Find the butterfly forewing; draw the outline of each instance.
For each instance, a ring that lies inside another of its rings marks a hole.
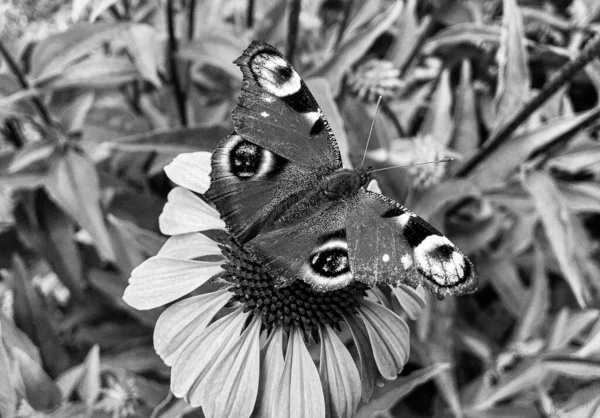
[[[304,82],[282,54],[270,45],[255,40],[234,63],[239,65],[243,73],[243,88],[238,103],[232,114],[235,130],[246,139],[300,165],[307,166],[318,172],[325,174],[341,167],[341,160],[338,147],[332,135],[331,130],[317,103]]]

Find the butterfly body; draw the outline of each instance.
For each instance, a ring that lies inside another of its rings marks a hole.
[[[281,53],[270,45],[254,41],[236,62],[243,71],[244,84],[238,104],[232,114],[235,132],[221,141],[212,158],[211,185],[206,195],[217,207],[231,235],[248,250],[269,270],[280,286],[284,286],[295,280],[304,280],[318,290],[325,291],[343,287],[355,280],[373,285],[377,283],[422,285],[437,295],[469,293],[477,287],[477,275],[471,261],[434,227],[393,200],[365,189],[371,175],[371,168],[343,168],[337,144],[325,117],[306,85]]]

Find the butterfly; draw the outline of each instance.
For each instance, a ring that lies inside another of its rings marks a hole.
[[[243,72],[242,91],[232,115],[234,132],[220,142],[211,159],[211,184],[205,195],[215,205],[233,238],[253,255],[273,276],[277,286],[285,286],[298,279],[307,282],[317,291],[327,291],[345,287],[354,280],[370,285],[380,284],[422,286],[438,296],[471,293],[477,288],[478,278],[474,265],[453,243],[430,224],[398,203],[380,194],[365,190],[373,169],[365,167],[351,169],[343,167],[338,146],[328,122],[307,86],[281,52],[266,43],[254,41],[235,62]]]

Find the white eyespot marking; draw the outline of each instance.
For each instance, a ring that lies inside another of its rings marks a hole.
[[[383,254],[382,259],[384,263],[385,263],[389,262],[390,258],[389,254]]]
[[[338,289],[347,286],[353,279],[347,249],[348,249],[347,242],[342,239],[336,238],[328,241],[321,245],[316,247],[304,265],[302,275],[302,279],[313,287],[316,291],[326,291]]]
[[[260,178],[271,172],[275,167],[275,159],[274,154],[267,150],[245,140],[240,135],[231,135],[228,139],[221,151],[216,155],[217,163],[225,168],[226,172],[232,174],[240,179],[245,180]]]
[[[402,229],[408,223],[409,219],[413,216],[412,213],[408,212],[406,212],[396,218],[398,223],[401,227]]]
[[[402,265],[406,271],[412,267],[413,263],[412,257],[408,254],[406,254],[401,257],[401,261]]]
[[[464,279],[466,268],[466,263],[465,258],[451,242],[445,236],[430,235],[421,242],[415,249],[415,260],[418,266],[423,273],[428,276],[440,286],[450,286],[458,283]]]
[[[265,53],[259,53],[252,58],[251,65],[252,71],[256,78],[257,83],[268,92],[278,97],[283,97],[291,95],[299,91],[301,87],[301,78],[291,66],[282,58],[276,55]]]
[[[271,115],[268,112],[264,111],[262,113],[261,111],[261,116],[265,118],[267,118]]]

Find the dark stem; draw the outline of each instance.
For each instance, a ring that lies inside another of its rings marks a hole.
[[[406,72],[414,60],[421,48],[428,35],[433,23],[433,19],[429,14],[423,18],[423,21],[419,28],[418,37],[409,53],[399,67],[400,74],[399,77],[401,79],[405,76]]]
[[[8,66],[13,73],[17,78],[19,83],[23,89],[28,90],[30,87],[29,83],[25,77],[23,73],[1,39],[0,40],[0,53],[4,58]],[[48,111],[46,107],[42,101],[37,96],[33,96],[31,100],[42,118],[47,125],[53,125],[52,120]]]
[[[196,4],[196,0],[190,0],[189,14],[188,25],[188,40],[191,41],[193,40],[195,31],[195,18]]]
[[[247,9],[246,20],[247,26],[248,28],[252,28],[254,24],[254,0],[248,0],[247,3]]]
[[[485,160],[501,145],[508,140],[517,128],[537,109],[549,99],[565,84],[569,81],[592,60],[596,58],[600,53],[600,34],[588,42],[586,46],[576,58],[562,66],[543,87],[538,94],[533,97],[523,104],[517,112],[499,128],[497,132],[490,137],[476,155],[466,161],[459,169],[456,174],[458,176],[466,176]]]
[[[335,49],[338,48],[342,40],[350,19],[350,15],[353,7],[354,0],[346,0],[344,10],[342,21],[341,21],[339,30],[335,44]]]
[[[168,58],[173,88],[181,124],[184,127],[188,125],[186,106],[186,98],[179,75],[178,67],[176,58],[178,49],[178,44],[175,32],[175,21],[173,2],[175,0],[167,0],[166,7],[168,38]]]
[[[405,137],[406,135],[401,125],[395,112],[394,111],[385,100],[382,100],[380,105],[383,113],[390,119],[396,130],[399,137]]]
[[[124,18],[121,14],[118,9],[115,5],[113,5],[109,7],[108,10],[115,20],[119,21],[123,21],[124,19]]]
[[[301,0],[291,0],[290,5],[290,9],[288,17],[288,29],[287,44],[286,53],[288,61],[293,64],[294,57],[297,44],[297,39],[299,24],[299,18],[301,7]]]

